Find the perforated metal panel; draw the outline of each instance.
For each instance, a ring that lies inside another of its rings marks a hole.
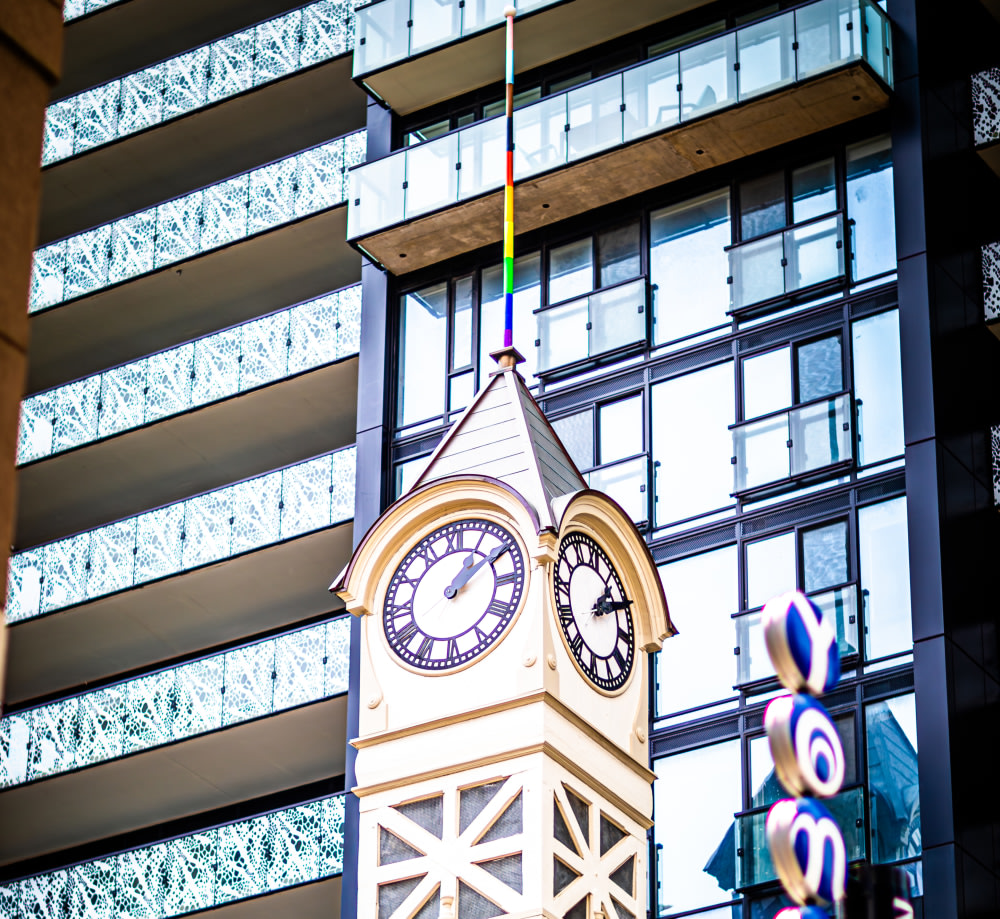
[[[521,833],[523,828],[522,813],[522,798],[520,792],[481,838],[478,842],[483,843],[505,838]]]
[[[626,836],[625,832],[616,824],[611,821],[602,813],[600,816],[600,852],[602,856],[604,855],[620,841]]]
[[[468,827],[490,802],[505,782],[499,781],[488,783],[461,790],[459,798],[460,802],[459,811],[460,833],[464,833]]]
[[[380,826],[379,831],[379,863],[383,865],[395,863],[424,855],[425,853],[421,852],[401,839],[393,833]]]
[[[395,809],[422,828],[440,839],[443,834],[443,795],[432,797],[404,804],[397,805]]]
[[[407,897],[416,887],[425,875],[417,877],[380,885],[378,889],[378,919],[389,919]]]
[[[522,854],[516,854],[478,863],[480,867],[499,880],[519,893],[523,893],[523,883]]]
[[[496,904],[463,882],[459,880],[458,892],[457,919],[491,919],[504,914],[503,910]]]
[[[564,789],[566,793],[568,802],[581,829],[585,843],[589,846],[590,841],[589,826],[589,819],[590,805],[564,785]]]

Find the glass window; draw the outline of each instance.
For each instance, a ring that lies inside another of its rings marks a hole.
[[[772,598],[797,587],[795,533],[789,532],[780,535],[748,543],[746,549],[747,609],[754,609],[762,606]]]
[[[662,565],[659,570],[672,619],[683,638],[666,640],[657,656],[657,715],[662,715],[733,697],[733,628],[730,617],[738,607],[737,556],[736,546],[729,546]]]
[[[403,462],[397,464],[395,468],[395,496],[400,497],[409,490],[426,467],[431,455],[427,455]]]
[[[643,428],[643,400],[641,394],[629,398],[601,406],[599,413],[600,442],[599,463],[604,464],[643,452],[644,447]]]
[[[633,221],[627,224],[599,233],[597,239],[598,259],[598,287],[607,287],[639,276],[641,272],[639,221]]]
[[[732,439],[728,426],[734,422],[734,374],[732,361],[661,383],[652,388],[652,444],[654,467],[655,523],[659,526],[731,505],[732,469],[731,465]]]
[[[843,390],[842,350],[840,334],[797,346],[796,353],[798,396],[798,402],[805,403]]]
[[[794,170],[792,176],[793,223],[798,223],[835,211],[836,205],[835,162],[831,158]]]
[[[473,294],[472,275],[455,280],[453,330],[452,369],[457,370],[471,365],[473,360]]]
[[[847,582],[848,580],[847,539],[848,530],[846,521],[840,521],[821,527],[802,531],[803,588],[805,592],[809,593]]]
[[[593,412],[589,409],[553,421],[552,426],[578,469],[588,469],[594,465],[594,435]]]
[[[890,140],[888,136],[847,147],[847,216],[854,221],[851,231],[853,238],[854,280],[861,280],[896,269],[896,259],[892,164]]]
[[[904,451],[899,328],[897,311],[892,311],[854,322],[852,328],[854,386],[858,421],[859,465],[866,465],[899,455]]]
[[[742,240],[748,239],[780,229],[786,225],[785,198],[785,176],[781,171],[740,183],[740,203]]]
[[[439,369],[446,367],[448,283],[441,283],[407,295],[403,299],[398,400],[398,424],[405,425],[440,414],[444,409],[444,390],[445,376]],[[428,368],[438,368],[429,373]]]
[[[920,856],[922,849],[917,760],[917,743],[914,695],[909,694],[865,706],[869,796],[871,820],[872,861],[876,863],[890,862]]]
[[[650,218],[650,275],[654,290],[654,344],[661,344],[719,327],[729,322],[727,311],[729,307],[728,257],[724,249],[731,241],[728,191],[724,190],[653,212]]]
[[[536,326],[534,311],[540,306],[541,298],[540,269],[541,258],[537,251],[514,259],[514,344],[526,360],[518,367],[525,379],[533,386],[537,359],[535,346]],[[480,345],[479,368],[480,386],[484,384],[495,365],[489,354],[502,347],[504,339],[504,293],[502,264],[483,268],[480,319]]]
[[[743,374],[744,418],[749,419],[788,407],[792,400],[792,389],[790,349],[786,347],[745,359],[742,366]]]
[[[907,518],[905,497],[860,508],[858,512],[860,565],[867,658],[874,659],[910,650],[912,646],[908,560]]]
[[[680,912],[730,899],[735,882],[735,833],[734,814],[742,809],[740,753],[740,741],[733,740],[657,760],[653,765],[658,779],[654,784],[655,837],[658,847],[660,912]]]
[[[549,260],[549,276],[548,303],[557,303],[589,292],[594,289],[593,266],[593,245],[590,237],[551,249]]]

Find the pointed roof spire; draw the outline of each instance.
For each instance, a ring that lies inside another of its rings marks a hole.
[[[500,365],[438,446],[424,471],[414,484],[414,488],[444,477],[462,475],[483,475],[499,479],[516,490],[535,511],[541,527],[557,527],[558,515],[553,509],[553,501],[587,487],[579,472],[515,368],[520,356],[512,347],[492,354]]]

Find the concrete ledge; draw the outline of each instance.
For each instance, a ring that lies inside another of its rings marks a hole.
[[[671,129],[659,134],[520,182],[516,187],[515,227],[517,234],[533,230],[723,164],[729,163],[886,108],[890,93],[866,66],[858,64]],[[353,240],[398,276],[502,240],[503,191],[456,204],[426,216]]]

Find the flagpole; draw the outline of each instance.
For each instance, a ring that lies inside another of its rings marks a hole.
[[[505,317],[504,348],[513,347],[513,304],[514,282],[514,258],[513,254],[514,220],[513,158],[514,154],[513,105],[514,57],[514,20],[516,9],[513,4],[507,4],[503,10],[506,21],[506,75],[505,98],[506,126],[506,173],[504,195],[504,222],[503,267],[505,305]]]

